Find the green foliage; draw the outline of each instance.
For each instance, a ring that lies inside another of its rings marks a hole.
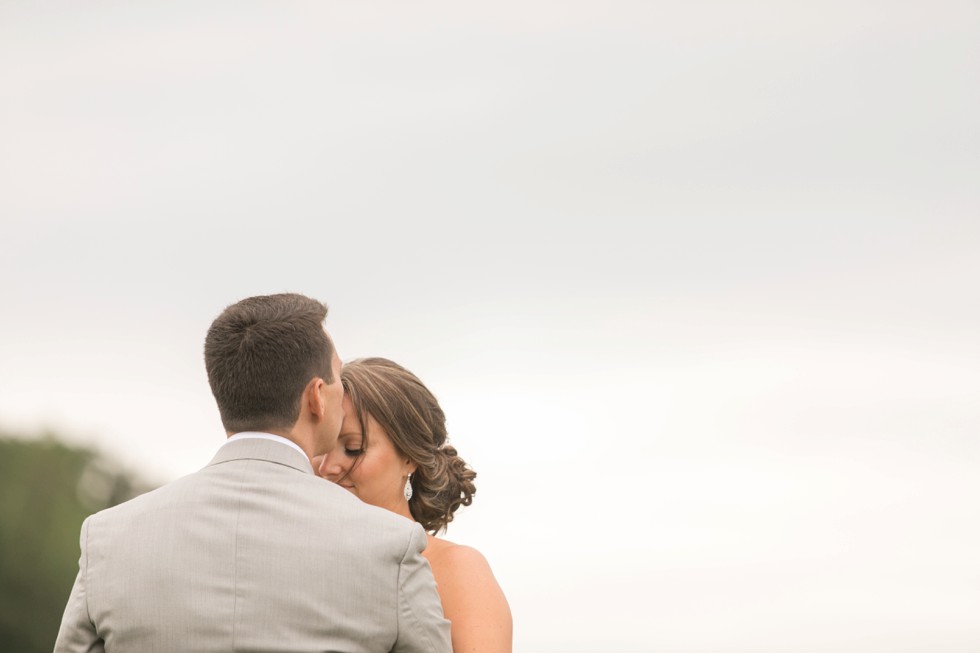
[[[0,640],[5,650],[27,653],[52,651],[64,608],[78,568],[80,526],[85,517],[98,510],[124,501],[149,489],[91,450],[68,446],[49,436],[42,439],[19,439],[0,434]]]

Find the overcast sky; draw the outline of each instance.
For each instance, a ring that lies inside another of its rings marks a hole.
[[[477,498],[450,527],[448,538],[478,547],[489,559],[514,609],[516,653],[619,651],[682,653],[976,651],[980,646],[980,300],[980,6],[975,2],[644,2],[610,1],[257,3],[0,2],[0,429],[30,433],[53,429],[72,441],[90,443],[153,481],[164,482],[203,467],[224,438],[201,361],[204,333],[222,308],[245,296],[284,291],[304,292],[330,304],[328,326],[343,358],[384,355],[413,369],[441,398],[454,444],[479,473]]]

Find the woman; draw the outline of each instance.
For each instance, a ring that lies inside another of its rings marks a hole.
[[[510,653],[512,645],[512,619],[507,601],[484,557],[477,550],[433,536],[446,528],[460,505],[469,505],[475,492],[474,473],[448,444],[444,413],[433,395],[413,373],[385,358],[369,358],[352,361],[342,367],[345,416],[335,450],[315,463],[321,476],[346,488],[362,500],[419,522],[428,533],[424,555],[430,564],[446,617],[450,622],[454,653]]]

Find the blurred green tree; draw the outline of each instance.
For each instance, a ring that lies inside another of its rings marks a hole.
[[[0,640],[3,650],[22,653],[49,652],[53,649],[63,611],[78,569],[80,525],[89,514],[129,499],[152,488],[93,450],[70,446],[49,434],[39,438],[22,438],[0,433]]]

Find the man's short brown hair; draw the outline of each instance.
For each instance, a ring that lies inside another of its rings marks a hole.
[[[332,364],[334,348],[322,325],[328,310],[325,304],[299,294],[287,293],[246,298],[226,308],[210,327],[205,342],[205,361],[209,383],[216,400],[224,427],[229,432],[280,430],[292,427],[299,417],[302,392],[312,378],[319,377],[328,383],[333,383]]]

